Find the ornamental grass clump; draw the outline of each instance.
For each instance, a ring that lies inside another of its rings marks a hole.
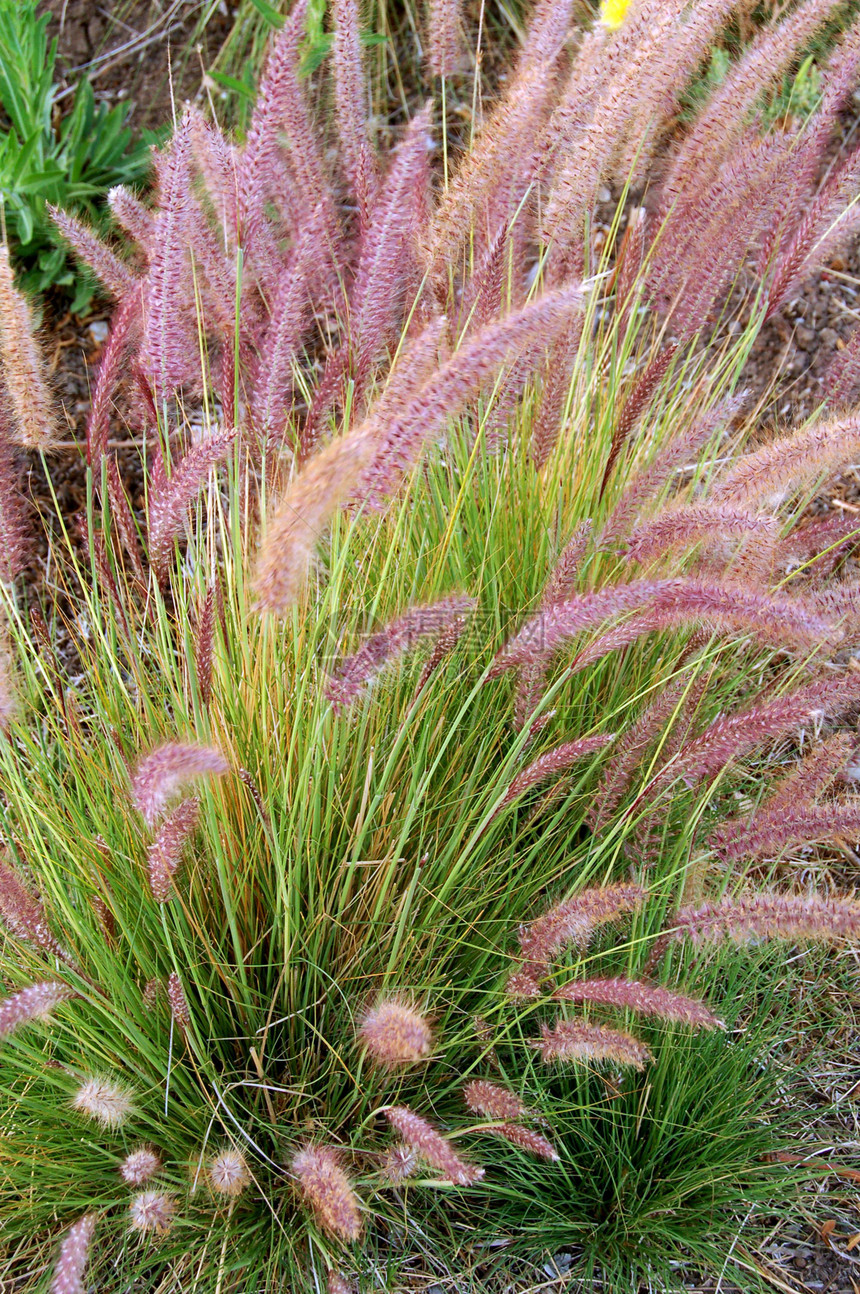
[[[306,6],[298,5],[275,42],[244,143],[235,144],[189,107],[159,158],[152,206],[116,192],[111,209],[136,244],[92,394],[87,508],[79,529],[55,518],[51,571],[31,616],[20,582],[4,580],[3,720],[0,1002],[1,1206],[10,1277],[35,1291],[50,1249],[62,1274],[116,1294],[141,1282],[217,1293],[406,1283],[512,1281],[561,1250],[574,1253],[573,1278],[615,1290],[676,1287],[679,1263],[745,1278],[732,1244],[740,1222],[785,1211],[799,1179],[778,1157],[790,1143],[793,1058],[779,1068],[819,970],[828,1003],[844,956],[860,937],[857,900],[837,880],[817,893],[795,852],[843,835],[856,820],[851,792],[860,596],[846,562],[853,531],[805,517],[816,486],[854,454],[853,415],[840,406],[752,451],[741,373],[814,178],[800,167],[789,204],[771,181],[773,157],[820,156],[857,71],[853,30],[833,52],[826,95],[810,122],[764,131],[756,105],[833,6],[810,0],[760,35],[681,139],[673,131],[678,69],[694,71],[732,5],[633,2],[627,14],[573,35],[570,5],[542,2],[502,93],[470,141],[435,158],[436,107],[422,107],[386,155],[361,118],[356,10],[344,0],[335,9],[331,128],[298,70]],[[665,163],[653,205],[621,236],[623,204],[603,244],[592,233],[598,188],[644,174],[655,156]],[[777,821],[785,760],[801,760],[813,837]],[[127,426],[145,456],[144,500],[130,498],[109,445]],[[748,323],[727,340],[713,316],[739,274],[758,294]],[[434,47],[445,79],[461,75],[448,39],[461,25],[439,10]],[[84,1278],[62,1246],[62,1234],[95,1216]],[[9,405],[9,444],[29,440]]]

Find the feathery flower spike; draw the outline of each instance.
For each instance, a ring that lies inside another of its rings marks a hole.
[[[558,1162],[560,1157],[554,1145],[545,1137],[533,1130],[516,1123],[503,1122],[496,1125],[480,1129],[484,1133],[502,1138],[521,1149],[534,1155],[552,1162]]]
[[[431,1051],[433,1039],[432,1029],[424,1016],[401,1000],[395,998],[382,1001],[366,1013],[358,1030],[358,1038],[373,1059],[383,1067],[391,1069],[415,1063],[428,1057]]]
[[[423,638],[441,633],[453,623],[458,623],[475,606],[474,599],[457,594],[430,604],[412,607],[368,639],[360,650],[342,662],[330,677],[325,686],[325,695],[337,713],[347,710],[360,694],[363,687],[391,660],[414,648]]]
[[[9,863],[0,858],[0,920],[16,938],[24,940],[48,954],[63,957],[62,949],[49,928],[44,908],[40,900],[33,896],[16,871]]]
[[[651,1052],[645,1044],[627,1033],[578,1020],[559,1019],[553,1028],[545,1024],[541,1026],[542,1040],[536,1045],[545,1063],[560,1061],[608,1061],[621,1065],[629,1065],[639,1070],[652,1059]]]
[[[613,886],[589,888],[555,905],[522,929],[519,936],[520,947],[527,958],[540,964],[546,963],[571,942],[581,946],[588,942],[596,927],[625,913],[635,910],[645,897],[645,891],[639,885],[622,883]]]
[[[183,801],[163,823],[148,850],[148,869],[151,893],[156,902],[164,903],[171,897],[175,875],[180,863],[182,852],[199,819],[199,801],[195,797]]]
[[[382,1159],[381,1170],[382,1175],[388,1183],[395,1186],[417,1175],[419,1167],[418,1157],[414,1151],[403,1142],[392,1146],[386,1151]]]
[[[372,440],[366,433],[357,432],[333,442],[314,456],[296,477],[268,523],[264,540],[258,555],[254,586],[261,609],[283,614],[299,599],[307,583],[314,551],[323,532],[358,481],[361,471],[370,459],[373,449]]]
[[[0,244],[0,353],[15,433],[21,444],[30,449],[48,449],[55,438],[56,429],[51,400],[45,381],[42,362],[33,334],[29,304],[15,286],[8,247]]]
[[[120,1173],[124,1181],[131,1186],[140,1186],[144,1184],[159,1172],[162,1166],[161,1160],[157,1153],[149,1147],[141,1146],[127,1155],[120,1167]]]
[[[362,1230],[362,1222],[358,1202],[349,1179],[341,1166],[340,1157],[335,1150],[324,1146],[307,1145],[292,1158],[291,1167],[303,1199],[310,1208],[322,1230],[348,1241],[357,1240]]]
[[[461,50],[460,30],[461,20],[461,0],[429,0],[428,9],[429,28],[428,35],[429,65],[433,75],[440,78],[447,78],[454,74],[457,68]]]
[[[486,1080],[475,1080],[466,1084],[463,1089],[463,1096],[468,1109],[474,1113],[482,1114],[491,1119],[507,1121],[516,1121],[528,1116],[531,1112],[522,1100],[514,1093],[508,1089]]]
[[[621,978],[605,979],[574,980],[556,990],[552,997],[558,1000],[604,1004],[634,1010],[640,1014],[658,1017],[668,1021],[686,1024],[694,1028],[722,1028],[722,1022],[699,1001],[670,991],[663,988]]]
[[[96,1224],[96,1214],[90,1213],[79,1219],[67,1232],[61,1244],[50,1288],[50,1294],[86,1294],[87,1287],[84,1281],[84,1274],[88,1260],[90,1247]]]
[[[181,533],[189,507],[207,481],[211,470],[223,463],[234,445],[236,433],[231,429],[212,433],[191,448],[174,467],[171,476],[167,477],[163,462],[159,459],[153,471],[148,496],[148,533],[150,561],[158,578],[164,581],[175,541]]]
[[[187,781],[203,775],[221,776],[229,771],[229,764],[221,752],[213,747],[169,742],[154,749],[139,761],[131,783],[132,800],[148,827],[153,828],[164,813],[170,800]]]
[[[484,1177],[484,1170],[465,1161],[456,1154],[448,1140],[428,1121],[420,1117],[407,1107],[392,1107],[384,1109],[386,1117],[407,1145],[429,1164],[441,1172],[456,1185],[470,1185]]]
[[[512,780],[497,812],[525,792],[554,774],[566,770],[579,760],[603,748],[614,739],[614,734],[598,734],[559,745],[537,758]]]
[[[327,1272],[327,1294],[353,1294],[353,1285],[339,1272],[332,1269]]]
[[[120,1127],[132,1110],[132,1097],[128,1088],[109,1080],[93,1077],[80,1086],[72,1098],[72,1107],[84,1115],[92,1119],[106,1129]]]
[[[740,943],[768,938],[803,942],[807,941],[834,942],[847,939],[856,941],[860,936],[860,902],[851,899],[807,897],[766,893],[747,894],[736,899],[724,899],[720,902],[681,908],[671,920],[671,937],[676,941],[687,938],[696,945],[728,939]]]
[[[176,972],[171,972],[167,981],[167,994],[173,1019],[180,1030],[184,1033],[190,1024],[190,1014],[187,999],[180,979]]]
[[[75,996],[72,989],[60,982],[45,981],[31,985],[0,1001],[0,1038],[9,1035],[21,1025],[35,1019],[44,1020],[49,1018],[51,1012],[56,1005]]]

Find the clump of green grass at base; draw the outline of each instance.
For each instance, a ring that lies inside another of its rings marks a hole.
[[[311,1272],[352,1263],[374,1289],[377,1261],[394,1281],[401,1262],[423,1252],[452,1273],[508,1254],[492,1244],[501,1235],[520,1253],[573,1249],[577,1271],[621,1289],[648,1273],[670,1287],[672,1262],[712,1264],[753,1204],[775,1208],[793,1192],[791,1172],[764,1159],[782,1144],[782,1128],[764,1121],[782,1078],[763,1062],[790,1022],[791,1003],[767,986],[760,953],[733,950],[708,958],[673,955],[666,982],[705,998],[730,1029],[700,1038],[668,1025],[644,1030],[657,1059],[641,1076],[546,1068],[530,1047],[548,1008],[512,1004],[503,993],[518,923],[534,918],[557,894],[627,875],[625,844],[638,820],[626,813],[597,837],[584,824],[607,752],[581,763],[546,810],[529,821],[530,801],[491,815],[518,768],[526,737],[510,729],[511,682],[482,676],[522,609],[533,605],[565,539],[580,521],[597,513],[602,455],[582,451],[600,432],[584,378],[570,433],[545,476],[535,475],[524,449],[495,455],[452,434],[445,454],[416,471],[402,500],[381,519],[347,514],[335,525],[309,599],[282,622],[256,615],[248,591],[237,477],[202,500],[190,549],[146,606],[126,598],[127,630],[103,584],[70,545],[58,558],[79,610],[67,627],[81,666],[70,686],[33,643],[21,610],[8,606],[20,668],[21,716],[0,751],[11,850],[33,863],[55,934],[81,969],[64,972],[81,995],[0,1047],[0,1084],[15,1096],[5,1118],[0,1190],[10,1252],[76,1214],[103,1212],[92,1279],[113,1290],[141,1277],[203,1289],[305,1287]],[[562,1160],[549,1165],[485,1135],[454,1143],[487,1168],[486,1181],[463,1191],[424,1182],[393,1192],[380,1184],[376,1157],[390,1140],[380,1108],[403,1102],[448,1127],[466,1126],[461,1090],[467,1078],[494,1077],[492,1046],[508,1083],[542,1114]],[[678,670],[711,675],[704,703],[709,716],[744,694],[750,668],[767,669],[767,654],[715,640],[701,659],[682,662],[683,634],[665,634],[591,667],[557,690],[547,741],[623,727]],[[201,787],[202,819],[172,901],[158,906],[147,891],[145,831],[128,798],[128,764],[176,732],[218,745],[258,792],[266,811],[236,775]],[[479,606],[453,656],[415,697],[422,660],[408,656],[341,717],[334,716],[320,689],[329,669],[369,625],[455,589],[477,596]],[[621,926],[582,959],[587,974],[640,974],[666,908],[684,893],[694,826],[706,803],[682,788],[666,805],[665,847],[643,879],[653,898],[632,925]],[[368,1228],[351,1257],[307,1222],[284,1167],[298,1143],[318,1137],[344,1148]],[[430,1061],[393,1076],[370,1066],[355,1039],[361,1011],[381,993],[398,991],[426,1006],[439,1042]],[[173,1231],[150,1246],[127,1235],[128,1191],[117,1175],[122,1155],[142,1142],[157,1146],[166,1166],[158,1184],[183,1200]],[[68,1102],[84,1076],[118,1073],[136,1089],[135,1110],[122,1130],[108,1135],[80,1122]],[[256,1186],[228,1210],[214,1202],[200,1165],[226,1139],[247,1153]],[[217,632],[211,705],[202,702],[191,630],[210,582],[222,581],[226,637]],[[145,984],[178,973],[192,1012],[187,1038],[174,1028],[165,1001],[144,1005]],[[7,943],[3,975],[12,983],[46,976],[42,959]],[[736,1033],[735,1015],[755,993],[762,1019]],[[666,426],[690,397],[680,381],[665,395]],[[92,903],[107,895],[117,934],[105,938]],[[473,1018],[484,1019],[493,1043],[481,1042]]]

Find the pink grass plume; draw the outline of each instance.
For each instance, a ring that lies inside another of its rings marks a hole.
[[[151,1147],[141,1146],[129,1153],[125,1158],[120,1166],[120,1174],[125,1182],[131,1186],[140,1186],[144,1184],[157,1174],[162,1169],[162,1162],[159,1156]]]
[[[536,1045],[544,1062],[608,1062],[641,1070],[652,1057],[649,1048],[640,1040],[625,1032],[575,1019],[559,1019],[552,1028],[544,1023],[541,1028],[541,1041]]]
[[[120,301],[133,291],[138,281],[134,271],[84,224],[70,214],[48,204],[47,210],[59,231],[72,248],[78,258],[88,265],[110,294]]]
[[[363,1229],[359,1204],[351,1183],[341,1164],[341,1157],[333,1148],[308,1144],[293,1157],[290,1167],[302,1198],[313,1214],[318,1226],[324,1231],[346,1241],[356,1241]]]
[[[551,1162],[558,1162],[560,1158],[558,1151],[551,1141],[540,1133],[514,1122],[502,1122],[497,1124],[478,1129],[482,1133],[492,1135],[505,1140],[526,1152]]]
[[[22,293],[16,288],[8,248],[0,244],[0,354],[14,432],[17,439],[26,448],[38,450],[49,449],[56,437],[56,426],[52,399],[46,382],[43,363],[33,332],[33,324],[29,305]]]
[[[117,1082],[99,1077],[93,1077],[86,1080],[76,1091],[72,1099],[72,1108],[106,1129],[118,1128],[127,1120],[133,1109],[132,1094],[129,1088]]]
[[[644,901],[645,893],[641,886],[631,883],[621,883],[609,886],[588,888],[571,897],[556,904],[530,923],[522,927],[519,936],[519,943],[525,957],[542,965],[552,960],[555,955],[571,944],[585,946],[598,926],[633,911]]]
[[[0,857],[0,920],[15,937],[29,943],[43,952],[52,956],[65,956],[50,929],[43,903],[33,895],[16,870],[5,858]]]
[[[50,1287],[50,1294],[86,1294],[87,1288],[84,1277],[96,1224],[96,1214],[90,1213],[85,1215],[72,1225],[62,1240]]]
[[[174,878],[179,867],[184,848],[199,819],[199,802],[195,797],[183,801],[163,823],[148,850],[148,871],[151,894],[157,903],[165,903],[174,892]]]
[[[432,1167],[441,1172],[445,1177],[456,1185],[470,1186],[484,1177],[484,1170],[467,1162],[457,1155],[450,1143],[428,1120],[424,1119],[405,1106],[389,1106],[384,1111],[386,1117],[407,1145]]]
[[[10,996],[0,1000],[0,1038],[6,1037],[23,1025],[34,1020],[47,1020],[54,1008],[62,1002],[75,996],[74,992],[68,985],[54,981],[44,981],[30,985]]]
[[[229,772],[229,763],[218,749],[190,743],[168,742],[155,748],[139,761],[131,782],[131,799],[149,828],[154,827],[163,816],[171,799],[188,781],[203,776],[221,776]]]
[[[232,429],[213,432],[191,447],[173,468],[171,475],[167,476],[163,462],[160,458],[153,469],[148,495],[148,525],[149,557],[157,577],[163,582],[166,577],[174,543],[182,532],[190,506],[208,480],[212,470],[224,462],[235,444],[236,432]]]
[[[567,770],[575,763],[609,744],[614,738],[614,734],[596,734],[591,736],[564,743],[546,752],[534,760],[512,780],[499,807],[497,812],[530,789],[556,774]]]
[[[524,1102],[511,1090],[486,1080],[473,1080],[464,1086],[463,1095],[467,1108],[474,1113],[481,1114],[493,1120],[514,1121],[529,1116],[531,1112]]]
[[[672,938],[676,941],[688,939],[695,945],[726,941],[745,943],[768,939],[777,939],[795,943],[857,941],[860,936],[860,901],[844,898],[806,897],[763,892],[748,894],[711,903],[681,908],[670,921]]]
[[[383,1000],[366,1012],[357,1032],[358,1040],[366,1049],[372,1059],[384,1068],[393,1069],[417,1063],[429,1057],[433,1044],[433,1034],[429,1023],[423,1014],[398,998]]]
[[[382,668],[418,645],[423,639],[440,634],[453,623],[459,622],[475,606],[474,599],[460,595],[453,595],[433,603],[412,607],[381,630],[369,637],[362,648],[342,662],[330,677],[325,686],[325,695],[337,713],[347,710],[358,698],[364,688]]]
[[[228,1146],[221,1149],[210,1159],[208,1167],[208,1179],[210,1187],[215,1194],[230,1199],[235,1199],[244,1192],[251,1180],[247,1162],[242,1152],[233,1147]]]
[[[623,978],[574,980],[555,990],[554,999],[581,1003],[586,1002],[628,1009],[647,1016],[655,1016],[670,1022],[685,1024],[693,1028],[723,1028],[721,1021],[699,1001],[663,988]]]
[[[176,1202],[173,1196],[165,1192],[146,1191],[134,1196],[129,1207],[130,1226],[133,1230],[143,1234],[152,1233],[156,1235],[165,1235],[172,1227],[177,1209]]]

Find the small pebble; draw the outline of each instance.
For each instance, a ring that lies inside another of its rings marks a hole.
[[[87,330],[95,344],[100,345],[106,341],[109,333],[109,326],[107,322],[103,320],[98,320],[93,322],[89,325]]]

